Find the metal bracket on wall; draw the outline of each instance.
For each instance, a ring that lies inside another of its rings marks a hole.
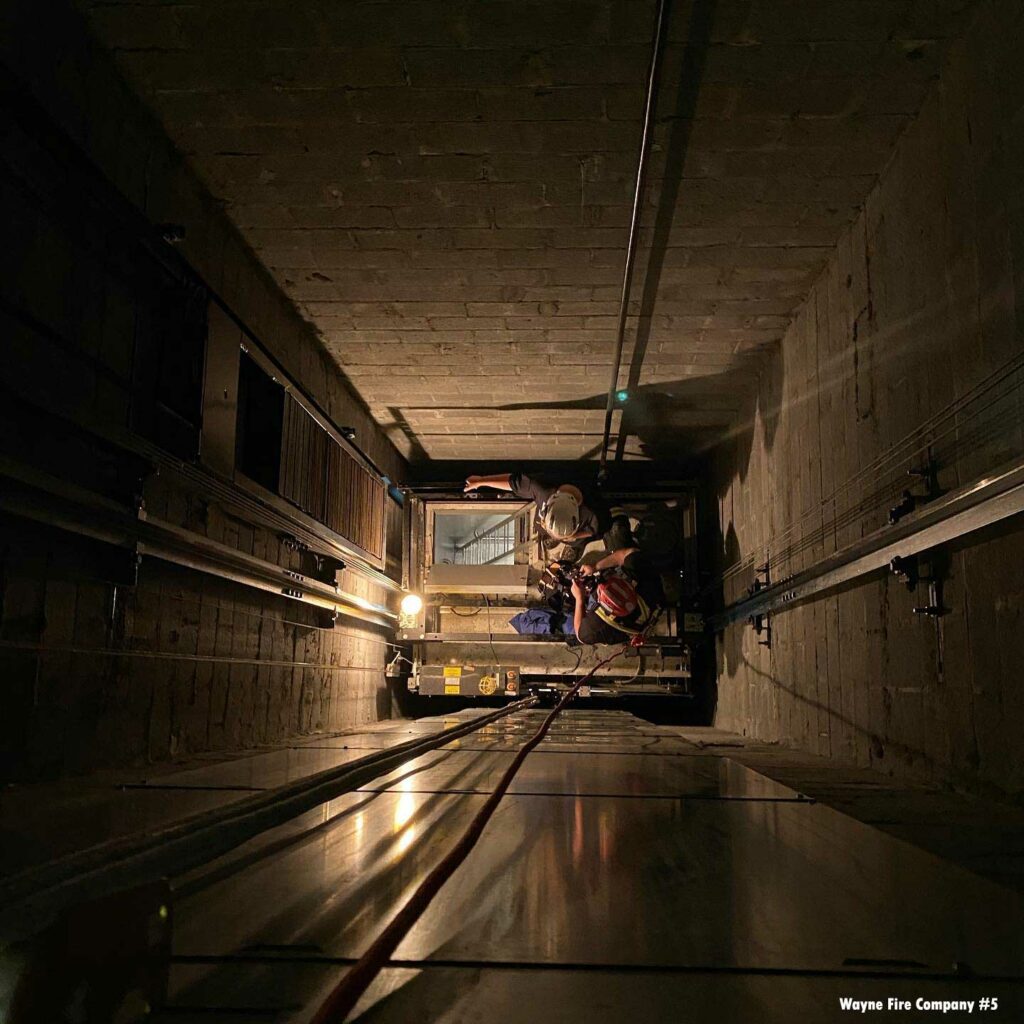
[[[346,564],[342,559],[310,552],[309,557],[311,564],[310,575],[321,582],[336,585],[337,574],[346,568]]]
[[[766,613],[762,614],[752,615],[748,621],[753,628],[758,637],[758,645],[771,648],[772,644],[772,633],[769,614]]]
[[[936,547],[922,556],[927,562],[927,573],[919,573],[919,581],[928,583],[928,592],[927,605],[915,606],[912,610],[915,615],[921,615],[937,619],[951,611],[944,606],[943,591],[944,583],[949,574],[949,554],[945,547]]]
[[[929,460],[921,469],[912,469],[907,472],[907,476],[915,480],[911,487],[924,485],[924,493],[914,493],[909,487],[903,491],[900,502],[889,510],[888,521],[890,525],[894,525],[907,515],[913,512],[920,506],[941,496],[937,476],[937,465],[933,459]]]
[[[756,568],[754,581],[747,591],[748,596],[753,596],[761,591],[770,587],[771,583],[770,564],[766,563]]]
[[[946,573],[946,560],[941,551],[935,549],[927,556],[929,564],[927,572],[922,573],[919,555],[914,555],[892,558],[889,567],[898,580],[904,584],[911,593],[915,591],[919,583],[926,582],[928,586],[928,604],[923,606],[915,606],[912,610],[915,615],[924,615],[935,618],[940,617],[950,611],[943,606],[943,586]]]
[[[894,557],[889,564],[889,568],[893,575],[911,591],[915,590],[920,578],[919,572],[918,559],[916,555]]]
[[[283,533],[278,535],[285,549],[299,554],[301,559],[301,575],[310,577],[320,582],[333,586],[337,585],[337,573],[346,568],[346,562],[340,558],[313,551],[308,544],[290,534]]]
[[[758,645],[771,648],[771,630],[770,619],[767,613],[751,615],[748,620],[749,625],[753,628],[758,637]],[[771,585],[770,563],[766,562],[755,569],[755,579],[747,591],[748,598],[753,598],[762,591],[768,589]]]

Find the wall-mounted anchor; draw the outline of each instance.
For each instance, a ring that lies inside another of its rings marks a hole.
[[[156,226],[156,228],[162,238],[166,243],[174,245],[184,241],[186,234],[186,229],[184,225],[172,223],[163,223]]]
[[[758,567],[754,570],[755,574],[755,578],[753,583],[747,590],[748,597],[752,597],[761,591],[771,586],[770,566],[767,562],[763,565]]]
[[[915,590],[920,578],[918,560],[916,555],[894,557],[889,564],[890,571],[911,591]]]
[[[753,628],[758,637],[758,645],[771,648],[771,628],[769,619],[766,614],[751,615],[748,621]]]
[[[889,510],[888,521],[890,525],[894,525],[902,518],[915,510],[918,498],[909,490],[903,490],[900,502]]]
[[[903,490],[900,502],[890,509],[888,519],[890,525],[894,525],[902,518],[916,509],[919,504],[927,503],[940,495],[937,477],[937,465],[931,458],[923,467],[909,470],[907,474],[914,482],[911,486],[923,485],[925,493],[914,493],[910,488]]]
[[[321,582],[336,586],[336,574],[345,568],[346,563],[340,559],[332,556],[312,553],[313,571],[309,574]]]

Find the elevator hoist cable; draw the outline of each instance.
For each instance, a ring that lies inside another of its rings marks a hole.
[[[309,1024],[341,1024],[379,973],[388,963],[395,950],[407,935],[444,885],[470,853],[527,756],[544,738],[555,719],[599,669],[624,653],[634,644],[625,644],[594,666],[569,689],[548,715],[536,733],[523,744],[493,791],[457,842],[426,877],[406,903],[336,986],[327,995],[309,1020]]]

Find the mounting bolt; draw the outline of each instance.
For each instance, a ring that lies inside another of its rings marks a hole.
[[[901,501],[890,509],[888,517],[889,524],[893,525],[916,508],[917,498],[908,490],[903,490]]]
[[[920,578],[916,555],[903,557],[897,556],[890,560],[889,568],[899,581],[907,586],[910,591],[914,590]]]
[[[186,229],[184,225],[171,223],[164,223],[156,226],[163,240],[169,244],[176,244],[182,242],[186,236]]]

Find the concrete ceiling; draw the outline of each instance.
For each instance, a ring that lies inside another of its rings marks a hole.
[[[277,280],[319,332],[325,346],[399,447],[413,458],[579,457],[599,447],[611,363],[654,6],[652,0],[395,0],[363,2],[81,0],[95,30]],[[665,53],[640,251],[620,385],[631,383],[637,412],[625,455],[681,453],[722,430],[757,371],[762,353],[778,339],[936,77],[945,40],[963,31],[972,0],[676,0]]]

